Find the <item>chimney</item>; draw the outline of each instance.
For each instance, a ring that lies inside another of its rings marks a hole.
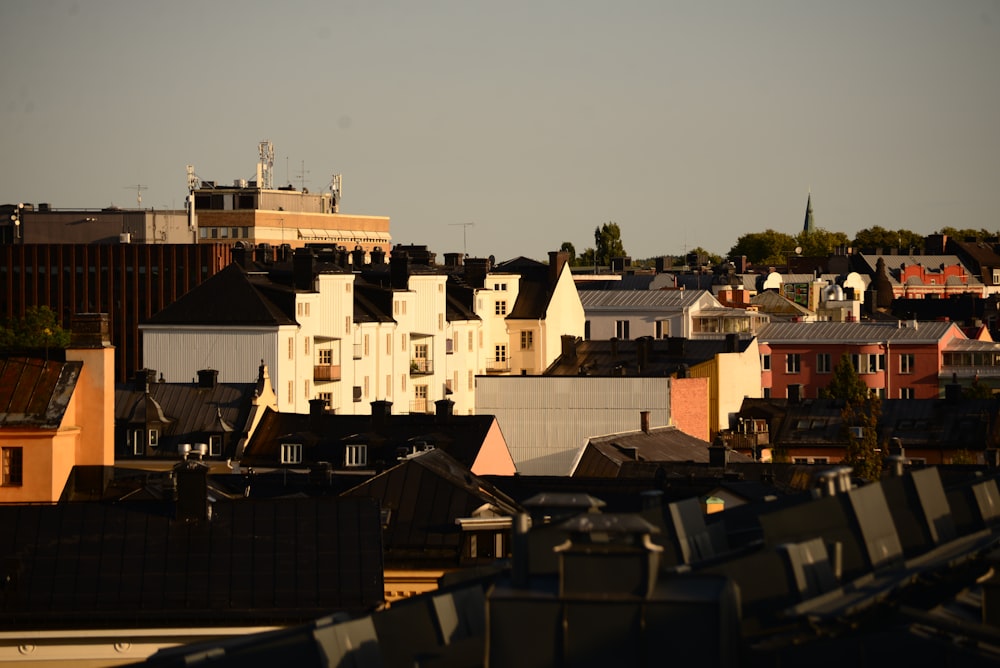
[[[174,466],[175,488],[175,516],[178,521],[189,522],[198,522],[208,520],[209,514],[207,477],[209,467],[201,462],[190,459],[186,459]]]
[[[247,249],[241,242],[237,242],[231,249],[231,254],[232,260],[242,268],[246,269],[248,265],[249,254]]]
[[[386,254],[384,250],[379,246],[375,246],[370,254],[371,265],[380,265],[385,263]]]
[[[314,285],[316,257],[313,253],[312,248],[296,248],[295,253],[292,257],[292,279],[295,285],[295,290],[311,290],[316,289]]]
[[[725,353],[734,353],[738,351],[739,347],[739,333],[727,333],[726,338]]]
[[[569,261],[569,253],[566,251],[549,251],[549,283],[554,285],[559,278],[564,267]]]
[[[321,429],[321,418],[326,412],[327,404],[326,400],[315,398],[309,400],[309,429],[314,433],[319,433]]]
[[[564,360],[569,361],[576,360],[577,356],[577,347],[578,337],[571,335],[561,335],[561,353]]]
[[[728,450],[726,446],[718,440],[716,442],[709,446],[709,466],[721,468],[725,468],[728,462]]]
[[[640,424],[642,432],[649,435],[650,429],[650,411],[640,411]]]
[[[341,246],[337,246],[334,252],[335,258],[335,263],[340,267],[346,269],[348,268],[348,264],[347,259],[349,255],[345,247]]]
[[[217,384],[218,370],[212,369],[203,369],[198,371],[198,389],[213,389]]]
[[[136,371],[134,377],[134,383],[138,391],[142,391],[146,393],[150,392],[150,387],[156,380],[156,374],[155,370],[147,369],[141,369]]]
[[[446,267],[459,267],[463,266],[464,253],[451,252],[444,254],[445,264]]]
[[[78,401],[76,414],[86,421],[77,423],[83,426],[77,448],[77,465],[114,466],[115,349],[110,340],[109,317],[107,313],[83,313],[72,316],[70,324],[71,342],[66,351],[66,362],[78,361],[83,363],[77,385],[78,391],[74,393],[74,401]],[[86,391],[78,390],[85,387]]]
[[[354,250],[351,252],[352,264],[354,268],[359,269],[365,265],[365,251],[363,247],[359,245],[356,245]]]
[[[488,258],[465,258],[463,266],[464,270],[463,275],[467,283],[474,288],[483,288],[485,285],[485,280],[490,268],[490,263]]]
[[[442,399],[434,402],[435,404],[435,423],[442,424],[449,422],[453,414],[454,401],[447,399]]]
[[[374,427],[381,428],[387,426],[391,413],[392,402],[385,400],[376,400],[371,402],[372,416],[372,423]]]
[[[613,359],[617,359],[619,347],[618,349],[618,342],[619,342],[617,337],[612,337],[610,340],[610,352]]]
[[[685,347],[686,339],[683,337],[668,337],[668,354],[672,356],[683,356],[685,352]]]
[[[390,257],[390,284],[392,289],[400,290],[404,290],[408,289],[408,280],[410,272],[410,260],[406,251],[393,251]]]

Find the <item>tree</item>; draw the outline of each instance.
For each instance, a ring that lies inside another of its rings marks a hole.
[[[58,323],[56,315],[51,309],[46,306],[27,308],[24,318],[7,318],[0,329],[0,351],[8,352],[21,349],[64,348],[70,344],[70,332],[62,328]]]
[[[987,384],[980,381],[977,375],[973,380],[969,387],[963,388],[962,393],[962,397],[966,399],[994,399],[993,389]]]
[[[942,234],[959,241],[963,241],[967,239],[973,239],[980,241],[996,236],[997,232],[991,232],[985,229],[981,229],[977,230],[969,228],[960,229],[948,226],[941,228],[938,233]]]
[[[574,245],[570,242],[567,241],[562,243],[560,247],[560,251],[569,253],[569,258],[568,262],[570,266],[575,266],[576,262],[576,254]]]
[[[785,264],[786,253],[794,252],[797,242],[795,237],[772,229],[762,232],[745,234],[739,237],[736,243],[730,250],[728,254],[728,258],[737,258],[745,255],[751,264]]]
[[[906,229],[890,230],[877,225],[870,228],[863,229],[858,231],[851,245],[858,249],[885,248],[894,248],[924,250],[924,236]]]
[[[575,266],[584,267],[595,267],[595,252],[593,248],[586,248],[578,257]]]
[[[839,232],[831,232],[821,228],[817,228],[810,232],[801,231],[795,238],[796,245],[802,249],[801,254],[808,257],[826,257],[833,253],[837,247],[846,247],[851,243],[846,234]]]
[[[595,229],[594,235],[595,239],[595,252],[597,264],[604,266],[610,265],[612,258],[623,257],[626,253],[621,238],[621,234],[620,229],[617,223],[611,221]]]
[[[865,400],[870,394],[869,388],[860,377],[849,354],[844,352],[833,371],[830,382],[826,387],[820,390],[820,396],[824,398],[840,399],[857,403]]]

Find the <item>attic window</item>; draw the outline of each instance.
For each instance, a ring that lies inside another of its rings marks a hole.
[[[222,435],[209,435],[209,456],[217,457],[222,455]]]
[[[280,447],[280,464],[298,464],[302,462],[302,444],[292,443],[283,443]]]
[[[158,446],[158,429],[151,428],[148,432],[148,443],[149,447],[154,448]]]
[[[364,444],[350,444],[346,446],[345,457],[345,467],[359,467],[367,465],[367,446]]]
[[[362,399],[362,390],[361,386],[353,386],[353,402],[360,402]]]

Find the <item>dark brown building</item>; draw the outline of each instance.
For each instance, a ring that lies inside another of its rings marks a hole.
[[[108,312],[112,342],[115,346],[116,379],[120,382],[130,378],[142,365],[141,337],[137,325],[231,263],[231,248],[228,244],[46,244],[0,245],[0,317],[22,317],[28,307],[47,306],[59,315],[65,328],[69,328],[72,313]]]

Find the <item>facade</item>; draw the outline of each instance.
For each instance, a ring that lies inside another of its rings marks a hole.
[[[139,323],[179,298],[230,263],[231,247],[221,244],[104,244],[29,244],[25,245],[0,245],[0,316],[22,317],[28,307],[47,306],[61,319],[62,326],[69,328],[72,314],[98,312],[107,314],[110,337],[114,350],[114,371],[119,382],[124,382],[142,367],[142,343],[138,328]],[[260,358],[253,361],[251,369],[257,369]]]
[[[632,430],[638,425],[640,413],[647,412],[653,426],[671,425],[673,415],[686,415],[694,423],[707,424],[708,381],[704,379],[674,379],[661,377],[521,376],[485,376],[477,378],[476,413],[495,416],[502,430],[518,471],[526,475],[568,475],[577,453],[590,437]]]
[[[727,333],[739,333],[750,337],[770,318],[753,310],[725,307],[708,290],[600,290],[588,289],[580,292],[587,323],[586,338],[597,340],[615,338],[626,340],[649,336],[659,340],[672,337],[693,338],[724,338]]]
[[[9,226],[10,216],[3,216],[0,226],[0,245],[13,244],[112,244],[126,243],[149,244],[189,244],[197,242],[197,230],[191,226],[187,213],[183,210],[129,209],[114,206],[100,209],[55,209],[44,203],[36,206],[29,204],[21,205],[16,212],[19,225]]]
[[[73,337],[64,362],[32,358],[8,358],[0,362],[0,503],[53,503],[59,500],[73,467],[78,465],[109,466],[114,463],[113,442],[114,376],[113,353],[108,334],[108,319],[102,314],[84,314],[73,320]]]
[[[761,377],[764,396],[776,398],[816,398],[828,384],[834,369],[843,354],[850,355],[861,378],[871,390],[885,398],[906,398],[927,399],[939,397],[945,349],[967,338],[956,324],[948,322],[899,321],[891,323],[853,322],[773,323],[761,331],[758,338],[761,357]]]
[[[987,295],[987,288],[973,273],[969,271],[955,255],[892,255],[859,253],[853,257],[858,271],[866,274],[875,280],[878,274],[878,263],[882,261],[894,298],[916,299],[927,298],[940,298],[967,293],[982,297]]]

